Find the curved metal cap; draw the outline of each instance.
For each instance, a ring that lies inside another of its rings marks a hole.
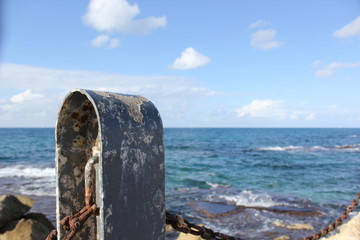
[[[80,89],[75,89],[67,95],[59,112],[56,130],[56,158],[57,180],[57,213],[59,240],[67,233],[59,225],[60,219],[78,211],[84,207],[84,170],[87,160],[97,153],[99,157],[99,163],[95,165],[96,184],[95,188],[96,196],[96,203],[100,208],[100,215],[96,217],[92,216],[86,223],[82,231],[77,234],[78,239],[165,239],[164,225],[165,221],[164,192],[164,161],[163,128],[161,118],[157,109],[149,100],[140,96],[129,95]]]

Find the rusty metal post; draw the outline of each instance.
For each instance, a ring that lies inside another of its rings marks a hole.
[[[128,240],[139,239],[165,239],[164,172],[164,153],[162,121],[156,107],[148,100],[140,96],[136,96],[79,89],[75,89],[67,95],[60,110],[56,127],[57,223],[58,239],[64,239],[67,233],[60,225],[60,220],[66,216],[80,211],[87,204],[92,204],[93,200],[99,208],[99,216],[91,216],[80,231],[75,235],[74,239]],[[89,170],[87,185],[92,185],[85,190],[84,171]],[[85,193],[91,195],[94,190],[95,196],[85,201]],[[93,172],[96,179],[91,179]]]

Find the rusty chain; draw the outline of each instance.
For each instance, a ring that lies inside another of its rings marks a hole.
[[[352,202],[347,208],[345,212],[343,212],[342,216],[336,219],[335,222],[331,223],[328,227],[323,229],[319,232],[311,236],[309,236],[302,239],[304,240],[317,240],[325,236],[330,232],[334,230],[337,226],[340,226],[343,222],[343,221],[349,217],[349,213],[353,211],[354,211],[355,207],[359,204],[360,194],[359,192],[358,194],[357,192],[356,197]]]
[[[217,232],[215,232],[212,230],[203,226],[196,225],[191,223],[179,215],[174,215],[166,211],[166,224],[170,224],[175,230],[185,233],[188,233],[194,235],[199,236],[203,239],[212,240],[245,240],[243,239],[230,236]]]
[[[166,211],[166,224],[170,225],[177,231],[192,235],[199,236],[203,239],[210,240],[245,240],[242,238],[229,236],[205,227],[191,223],[180,215],[176,215],[169,213],[171,212]],[[92,204],[92,206],[86,206],[79,212],[73,215],[67,216],[60,221],[61,225],[67,230],[70,231],[69,235],[64,240],[69,240],[81,229],[83,225],[90,216],[99,214],[99,208],[97,208],[96,204]],[[325,228],[311,236],[305,237],[301,240],[317,240],[325,236],[343,223],[345,219],[349,217],[350,212],[354,211],[355,207],[359,204],[360,196],[360,192],[356,194],[356,197],[343,213],[341,217],[337,218],[335,222],[331,223],[327,228]],[[57,240],[57,230],[52,230],[47,237],[46,240]],[[86,199],[87,204],[88,203],[93,201],[89,199]],[[92,197],[91,193],[89,196]]]
[[[185,233],[188,233],[193,235],[200,236],[204,239],[219,240],[244,240],[244,239],[226,235],[218,232],[214,232],[214,231],[208,228],[201,226],[193,224],[188,221],[180,215],[175,215],[171,214],[166,210],[166,224],[170,224],[175,230]],[[359,203],[360,197],[360,193],[356,193],[356,197],[343,213],[341,217],[337,218],[336,221],[331,224],[326,228],[323,229],[319,232],[311,236],[305,237],[301,240],[317,240],[325,236],[343,223],[343,221],[349,217],[349,213],[352,212]]]

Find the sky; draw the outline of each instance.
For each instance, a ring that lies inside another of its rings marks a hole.
[[[0,51],[0,127],[55,127],[58,112],[67,93],[75,88],[99,90],[144,96],[153,102],[160,112],[164,127],[360,127],[360,0],[317,0],[311,1],[289,0],[220,0],[149,0],[63,0],[59,1],[39,0],[3,0],[1,8]]]

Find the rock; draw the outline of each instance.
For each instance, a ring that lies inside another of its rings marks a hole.
[[[289,225],[284,224],[282,221],[278,220],[276,220],[273,224],[278,227],[284,228],[292,230],[314,230],[314,227],[312,225],[308,224],[300,223],[296,223]]]
[[[211,218],[215,218],[227,216],[234,214],[235,214],[244,210],[244,207],[238,207],[229,205],[225,203],[217,202],[200,201],[196,201],[189,204],[197,211]]]
[[[193,234],[180,233],[179,237],[175,240],[201,240],[203,239],[199,236],[191,235]]]
[[[33,203],[33,202],[30,198],[22,196],[21,197],[17,197],[12,195],[0,195],[0,228],[1,228],[8,222],[19,219],[21,217],[32,207]]]
[[[173,233],[174,231],[174,230],[170,224],[166,224],[165,227],[166,233]]]
[[[41,240],[45,239],[50,231],[46,226],[39,222],[33,219],[20,219],[20,220],[7,223],[0,231],[0,239],[3,240]]]
[[[20,195],[15,195],[18,200],[24,205],[29,206],[31,208],[33,206],[34,202],[34,200],[28,197]]]
[[[339,227],[339,233],[327,238],[324,238],[324,240],[359,240],[360,238],[360,213],[359,213],[345,224]]]
[[[288,236],[282,236],[278,237],[273,239],[274,240],[288,240],[291,238]]]
[[[32,219],[37,221],[41,223],[49,229],[49,231],[55,229],[55,228],[52,223],[48,220],[44,214],[38,213],[28,213],[30,214],[27,214],[22,218],[27,219]]]

